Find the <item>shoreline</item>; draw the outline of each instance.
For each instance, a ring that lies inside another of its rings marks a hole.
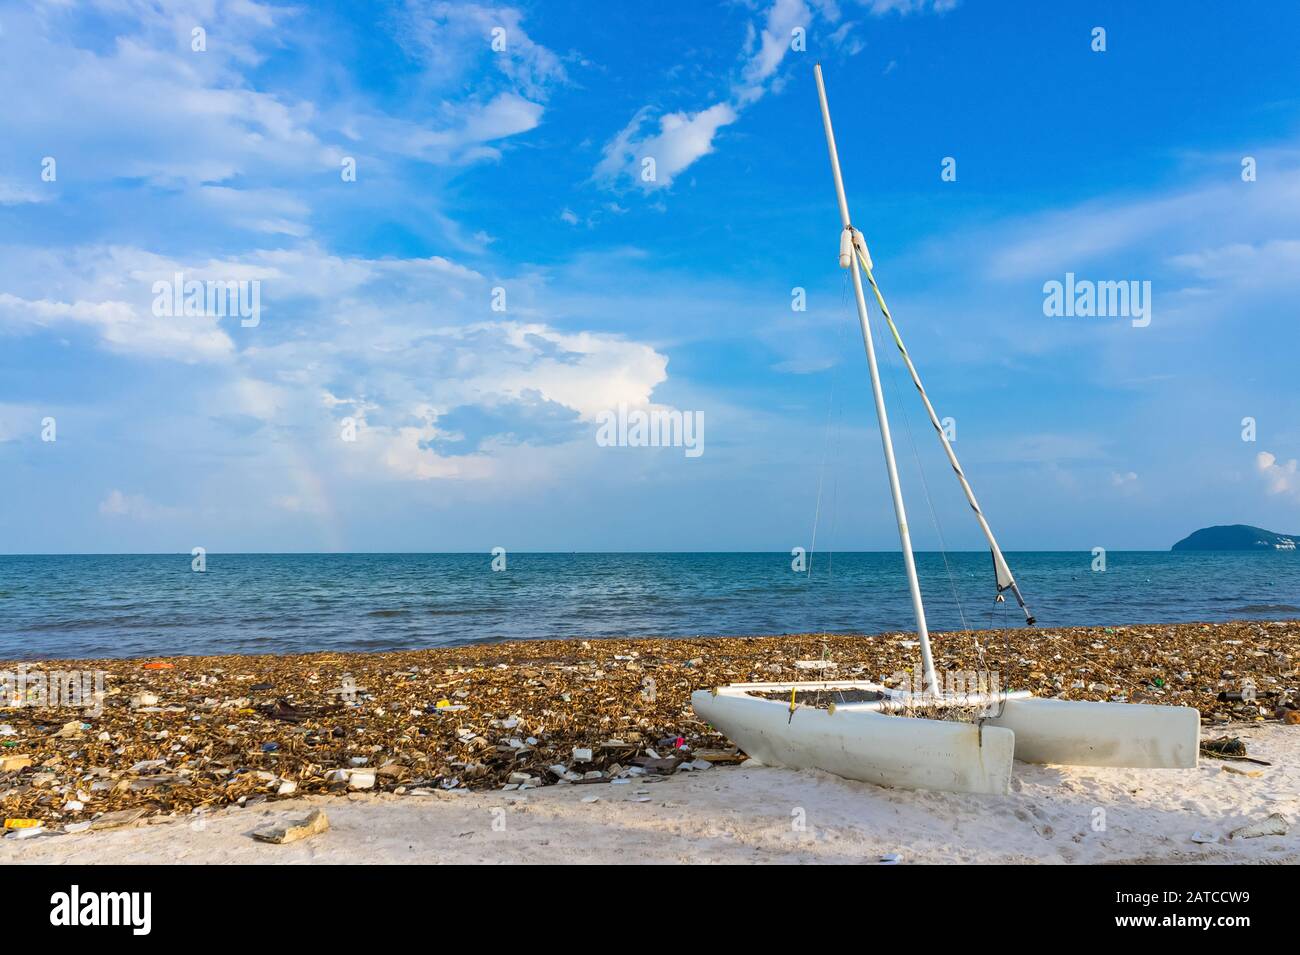
[[[606,789],[613,778],[636,780],[685,773],[701,758],[722,764],[740,761],[727,739],[693,717],[689,692],[729,682],[810,678],[795,662],[829,658],[833,679],[888,680],[916,665],[912,634],[889,633],[869,638],[811,634],[776,637],[651,638],[507,642],[408,651],[0,662],[0,670],[25,665],[30,673],[73,669],[102,671],[105,696],[99,716],[68,708],[0,707],[0,809],[6,818],[34,819],[51,832],[135,814],[180,818],[234,804],[251,807],[309,795],[381,792],[402,795],[460,789],[520,791],[563,784]],[[1276,720],[1300,704],[1295,658],[1300,652],[1300,621],[1236,621],[1228,623],[985,631],[934,634],[939,670],[996,670],[1002,687],[1069,699],[1121,699],[1197,706],[1212,732],[1219,723]],[[1233,699],[1249,681],[1255,687],[1255,700]]]
[[[434,646],[380,649],[318,650],[285,652],[185,653],[163,655],[142,653],[117,656],[84,656],[0,657],[0,672],[13,670],[19,667],[49,667],[60,664],[125,664],[144,661],[194,661],[263,658],[286,659],[306,659],[324,656],[365,656],[429,653],[450,653],[475,649],[529,644],[618,643],[740,640],[744,641],[823,640],[876,640],[884,638],[913,639],[915,631],[890,629],[877,631],[823,631],[739,634],[720,633],[619,635],[587,635],[528,637],[495,637]],[[1240,617],[1161,622],[1127,622],[1080,625],[986,628],[969,628],[965,630],[930,630],[931,640],[994,635],[1000,641],[1006,639],[1014,643],[1018,635],[1031,637],[1043,633],[1163,630],[1169,628],[1219,628],[1238,624],[1280,628],[1293,625],[1300,631],[1300,616],[1264,619]]]
[[[0,864],[621,864],[882,864],[1295,864],[1300,862],[1300,833],[1233,839],[1230,832],[1278,813],[1293,822],[1300,813],[1300,764],[1295,760],[1297,727],[1230,724],[1228,731],[1242,736],[1251,752],[1274,763],[1242,775],[1227,769],[1241,765],[1206,759],[1196,770],[1089,769],[1016,764],[1009,796],[987,796],[887,789],[814,771],[728,767],[618,786],[556,786],[521,792],[478,791],[432,792],[424,796],[354,793],[345,798],[320,795],[218,810],[195,817],[152,817],[109,831],[0,840]],[[259,828],[299,823],[315,809],[327,814],[329,829],[297,842],[275,846],[252,838]]]

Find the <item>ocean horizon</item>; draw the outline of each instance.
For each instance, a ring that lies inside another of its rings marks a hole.
[[[0,555],[0,658],[18,660],[73,658],[398,650],[463,645],[514,639],[595,639],[606,637],[768,636],[795,633],[871,634],[915,629],[900,553],[883,550],[812,554],[803,573],[795,572],[790,552],[537,552],[513,551],[495,557],[490,553],[205,553],[201,572],[191,554]],[[1300,615],[1300,561],[1291,553],[1108,551],[1102,572],[1090,551],[1031,551],[1006,553],[1040,628],[1285,618]],[[1023,626],[1014,602],[995,604],[991,561],[988,552],[917,552],[915,561],[932,631]]]

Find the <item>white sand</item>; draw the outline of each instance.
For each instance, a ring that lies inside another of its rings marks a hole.
[[[1205,759],[1197,770],[1123,770],[1031,766],[1017,763],[1011,796],[997,797],[889,790],[820,773],[761,768],[716,768],[652,783],[552,787],[533,791],[398,796],[313,797],[214,813],[196,823],[187,819],[112,831],[0,840],[0,862],[147,863],[241,863],[774,862],[875,863],[882,854],[899,853],[903,862],[1068,863],[1247,862],[1296,863],[1300,853],[1300,726],[1235,726],[1253,755],[1273,762],[1270,767]],[[248,833],[262,825],[300,819],[314,806],[324,807],[333,826],[329,832],[283,847],[255,842]],[[1228,841],[1228,831],[1276,811],[1297,826],[1287,835]],[[1190,838],[1195,831],[1221,838],[1218,844],[1199,845]],[[1224,766],[1263,773],[1258,779],[1224,772]],[[804,832],[794,828],[798,817],[807,820]]]

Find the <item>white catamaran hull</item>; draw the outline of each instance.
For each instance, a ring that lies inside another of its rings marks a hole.
[[[787,704],[740,694],[733,695],[724,687],[715,695],[709,690],[692,693],[693,706],[698,716],[723,732],[748,755],[766,765],[798,769],[815,768],[847,778],[900,788],[995,794],[1008,793],[1016,735],[1005,728],[883,715],[875,711],[840,707],[835,711],[801,706],[791,715]]]
[[[988,721],[993,725],[1007,728],[1015,733],[1015,757],[1023,762],[1091,766],[1147,768],[1195,768],[1199,760],[1200,712],[1192,707],[1027,698],[1007,700],[999,717]]]
[[[792,713],[787,702],[750,695],[752,690],[791,690],[792,684],[744,684],[694,692],[691,701],[698,716],[729,736],[742,750],[762,764],[799,769],[816,768],[847,778],[899,788],[994,794],[1009,793],[1013,758],[1028,762],[1097,766],[1191,768],[1197,765],[1199,746],[1199,712],[1193,708],[1131,704],[1041,700],[1017,693],[999,703],[1001,715],[978,724],[891,715],[880,712],[881,703],[842,704],[831,710],[798,704]],[[822,687],[832,696],[838,689],[888,690],[866,683],[802,684],[806,688]]]

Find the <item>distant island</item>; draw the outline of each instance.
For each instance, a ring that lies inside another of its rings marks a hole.
[[[1173,545],[1172,551],[1233,551],[1271,549],[1295,552],[1300,535],[1284,535],[1253,526],[1236,524],[1238,525],[1222,525],[1199,529]]]

